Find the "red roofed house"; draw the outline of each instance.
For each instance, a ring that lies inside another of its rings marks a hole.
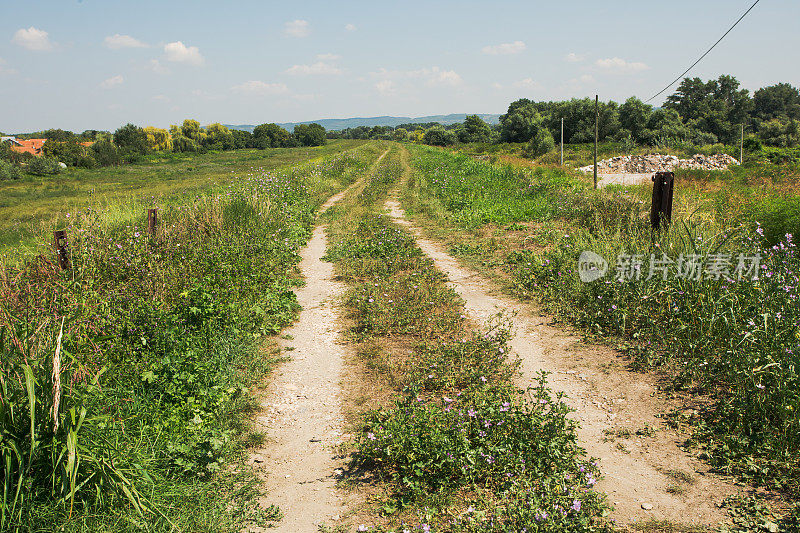
[[[11,142],[11,150],[21,153],[29,153],[35,156],[41,155],[43,146],[48,139],[13,139]]]

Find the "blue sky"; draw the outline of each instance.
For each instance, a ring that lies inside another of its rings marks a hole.
[[[0,132],[21,132],[57,127],[73,130],[114,129],[127,122],[165,127],[188,118],[229,124],[296,121],[378,115],[422,116],[431,114],[504,112],[510,101],[522,97],[541,100],[591,96],[622,101],[633,94],[646,100],[685,69],[748,8],[752,0],[651,2],[647,1],[447,1],[245,2],[82,0],[0,2]],[[800,3],[796,0],[764,0],[690,75],[709,78],[732,73],[750,90],[783,81],[800,86]]]

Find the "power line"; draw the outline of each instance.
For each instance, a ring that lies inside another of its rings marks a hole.
[[[664,92],[677,82],[713,50],[738,24],[761,0],[756,0],[744,14],[709,48],[703,55],[681,74],[660,91],[644,102],[646,103],[654,99]]]

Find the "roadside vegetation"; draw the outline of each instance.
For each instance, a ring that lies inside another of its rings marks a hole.
[[[50,253],[0,265],[0,531],[240,531],[245,525],[266,524],[281,517],[279,508],[258,506],[262,488],[243,459],[246,448],[264,438],[249,428],[249,415],[256,406],[254,391],[280,357],[270,338],[293,320],[298,309],[293,291],[298,253],[309,237],[317,207],[334,192],[353,181],[378,155],[372,145],[273,171],[258,171],[233,179],[236,183],[161,209],[157,234],[148,235],[144,218],[112,220],[90,208],[68,218],[70,270],[61,270]]]
[[[690,427],[694,449],[718,470],[783,493],[792,501],[800,500],[800,440],[800,376],[800,317],[798,313],[800,257],[795,244],[800,235],[797,215],[799,175],[791,167],[775,168],[771,174],[761,174],[761,166],[744,167],[731,172],[678,172],[673,223],[668,231],[652,233],[649,224],[649,186],[592,190],[585,177],[557,167],[500,165],[432,148],[412,147],[414,174],[404,200],[411,211],[452,245],[452,252],[475,264],[495,270],[520,295],[542,301],[544,307],[594,337],[615,343],[629,353],[633,367],[643,370],[657,368],[671,372],[673,389],[700,394],[711,399],[706,408],[689,417],[675,414],[670,423]],[[585,250],[596,252],[610,262],[607,276],[591,283],[581,283],[577,273],[578,255]],[[679,257],[717,257],[727,268],[716,273],[704,264],[683,277],[676,276]],[[651,256],[660,259],[665,255],[676,263],[665,280],[660,270],[651,276]],[[742,257],[760,256],[760,263],[753,267],[752,261],[739,264]],[[642,263],[618,263],[620,253]],[[736,269],[754,267],[739,280]],[[799,507],[795,507],[786,520],[796,520]]]
[[[363,524],[365,530],[384,531],[420,530],[463,532],[474,531],[605,531],[605,496],[592,490],[599,474],[596,464],[577,446],[574,422],[567,417],[569,408],[547,388],[545,375],[527,391],[518,390],[511,382],[517,367],[507,345],[510,323],[500,318],[483,329],[466,320],[462,302],[410,236],[381,212],[388,193],[399,185],[405,172],[401,148],[395,146],[373,173],[367,176],[364,188],[329,211],[329,259],[336,262],[339,274],[352,286],[344,300],[351,322],[350,333],[359,356],[354,361],[361,385],[354,423],[358,434],[351,461],[351,479],[373,478],[375,494],[367,514],[378,523]]]
[[[18,180],[0,181],[0,253],[30,253],[50,245],[48,232],[69,222],[67,215],[90,208],[116,218],[140,216],[144,207],[153,207],[154,198],[182,197],[175,204],[186,201],[186,196],[202,194],[216,186],[234,184],[250,175],[301,162],[310,158],[332,155],[361,145],[364,141],[333,141],[324,146],[309,148],[272,148],[261,150],[242,150],[196,154],[152,153],[133,164],[91,169],[70,168],[55,176],[37,177],[23,174]]]

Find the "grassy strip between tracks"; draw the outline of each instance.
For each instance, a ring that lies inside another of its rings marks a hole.
[[[410,211],[433,227],[452,245],[451,252],[486,270],[494,270],[507,279],[519,295],[539,299],[547,309],[599,339],[609,339],[627,351],[635,368],[668,368],[674,376],[672,388],[683,393],[704,394],[712,399],[707,410],[674,417],[669,423],[691,428],[696,452],[719,470],[782,492],[796,502],[800,494],[800,296],[800,253],[793,242],[800,236],[796,215],[797,195],[776,182],[764,198],[755,193],[762,186],[732,178],[727,187],[698,176],[678,183],[671,229],[651,235],[647,216],[649,209],[649,187],[615,188],[592,191],[582,179],[562,169],[542,167],[532,169],[495,165],[429,148],[413,147],[415,172],[404,200]],[[607,276],[591,283],[580,282],[577,269],[579,253],[588,250],[600,254],[609,262]],[[800,507],[796,505],[784,520],[788,532],[800,519]],[[654,261],[666,258],[661,270],[653,270]],[[623,263],[614,262],[622,253]]]
[[[567,418],[568,407],[547,389],[545,375],[531,390],[519,391],[511,382],[517,368],[507,346],[510,324],[500,318],[484,329],[474,327],[464,315],[463,301],[446,285],[444,277],[422,253],[413,238],[380,212],[387,194],[402,180],[401,148],[396,146],[366,180],[364,188],[329,211],[329,260],[336,262],[339,275],[350,285],[346,305],[357,353],[353,360],[356,380],[350,404],[360,411],[354,422],[357,426],[349,480],[374,480],[371,503],[359,517],[364,523],[361,530],[388,531],[601,531],[606,529],[604,496],[592,490],[599,472],[576,443],[574,423]]]
[[[144,231],[145,220],[109,222],[102,214],[86,210],[69,225],[71,270],[63,271],[43,256],[0,266],[0,531],[240,531],[245,524],[265,524],[280,517],[278,508],[259,506],[260,489],[256,477],[243,461],[245,448],[261,437],[251,432],[247,419],[258,403],[249,389],[259,386],[278,357],[268,338],[293,321],[298,307],[293,292],[300,249],[309,238],[317,207],[330,195],[358,178],[378,156],[375,143],[280,170],[244,177],[234,186],[162,211],[158,233],[151,237]]]

